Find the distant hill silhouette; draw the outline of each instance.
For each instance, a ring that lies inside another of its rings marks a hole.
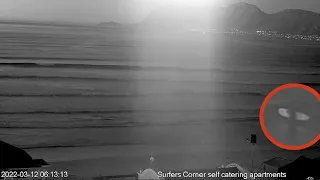
[[[260,10],[257,6],[243,2],[233,4],[226,7],[215,8],[210,10],[206,9],[185,7],[167,7],[159,8],[154,11],[142,22],[142,26],[147,28],[162,29],[168,29],[203,28],[219,29],[226,30],[235,29],[247,31],[267,30],[292,33],[309,34],[316,34],[320,35],[320,16],[318,13],[297,9],[286,10],[272,14],[268,14]]]
[[[212,23],[212,27],[218,29],[229,29],[250,30],[258,30],[263,28],[260,26],[264,26],[267,23],[268,19],[268,14],[262,12],[257,6],[246,3],[237,3],[224,8],[216,9],[215,9],[211,11]]]
[[[99,24],[98,26],[101,27],[122,27],[122,25],[123,24],[112,21],[108,21],[110,22],[104,22]]]

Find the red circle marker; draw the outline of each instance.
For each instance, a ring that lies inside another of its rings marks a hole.
[[[311,93],[318,99],[318,100],[320,104],[320,94],[314,89],[308,86],[301,84],[296,83],[293,83],[289,84],[285,84],[278,87],[273,90],[267,95],[262,104],[260,110],[259,117],[260,121],[260,125],[265,136],[275,145],[283,149],[290,150],[300,150],[308,148],[315,144],[316,142],[320,140],[320,132],[316,138],[309,142],[308,143],[297,146],[291,146],[283,144],[282,144],[273,138],[269,133],[266,128],[264,121],[264,112],[268,102],[274,95],[280,91],[290,88],[300,88],[307,91]]]

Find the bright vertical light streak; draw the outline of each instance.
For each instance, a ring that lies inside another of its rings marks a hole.
[[[221,4],[223,0],[147,0],[151,3],[161,5],[180,5],[185,6],[183,5],[192,6],[201,6],[201,7],[205,6]],[[145,0],[143,0],[135,0],[141,2]]]
[[[200,148],[207,148],[211,145],[218,139],[221,131],[219,122],[213,122],[217,115],[215,112],[207,109],[214,109],[218,104],[210,93],[217,89],[214,83],[215,77],[209,69],[214,69],[215,60],[212,56],[211,37],[210,33],[203,34],[198,32],[178,32],[169,33],[157,32],[152,28],[141,28],[135,32],[134,38],[136,42],[144,45],[136,49],[136,56],[131,58],[139,61],[134,61],[135,65],[140,66],[147,66],[168,67],[168,70],[158,70],[152,71],[144,69],[137,70],[131,75],[138,79],[159,79],[162,81],[135,81],[136,92],[141,95],[148,94],[149,96],[142,97],[136,101],[132,101],[133,112],[142,108],[145,115],[135,117],[134,121],[155,125],[159,124],[167,126],[145,126],[131,135],[149,142],[154,138],[155,142],[150,143],[167,143],[179,145],[189,143],[188,145],[200,145]],[[193,26],[194,19],[200,19],[205,23],[210,17],[193,12],[203,12],[201,7],[209,5],[209,0],[172,0],[157,0],[150,0],[147,5],[152,7],[152,3],[158,3],[157,8],[161,5],[181,5],[181,7],[186,5],[197,6],[192,13],[180,15],[190,10],[173,6],[174,9],[167,8],[161,9],[157,12],[156,17],[164,22],[174,26],[174,22],[181,23],[187,22]],[[204,69],[203,71],[183,71],[173,68],[182,68],[199,70]],[[200,126],[187,122],[189,121],[203,121]],[[170,126],[170,124],[188,124],[180,129],[180,126]],[[172,18],[167,16],[168,11],[179,18]],[[186,83],[186,81],[193,81],[198,83]],[[150,96],[151,94],[159,94],[155,96]],[[136,0],[137,4],[142,1]],[[156,131],[149,130],[149,128]]]

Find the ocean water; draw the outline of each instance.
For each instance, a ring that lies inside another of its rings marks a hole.
[[[252,133],[257,133],[261,139],[261,144],[270,145],[261,132],[258,122],[259,107],[267,93],[281,84],[290,83],[304,83],[319,90],[319,45],[309,45],[305,42],[296,42],[260,39],[243,36],[186,34],[157,35],[129,30],[98,30],[94,28],[47,27],[10,25],[0,31],[0,139],[26,149],[42,149],[109,146],[114,145],[157,145],[170,147],[176,145],[198,146],[204,143],[214,146],[242,145],[246,143],[244,139]]]

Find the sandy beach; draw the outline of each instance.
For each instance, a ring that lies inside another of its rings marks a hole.
[[[150,134],[143,139],[149,144],[139,145],[114,145],[91,147],[73,147],[37,149],[31,149],[26,151],[35,158],[44,158],[51,164],[51,168],[61,170],[65,170],[69,173],[78,177],[89,178],[103,176],[114,176],[136,174],[140,169],[144,170],[150,166],[149,158],[151,154],[155,157],[155,162],[151,167],[167,172],[174,171],[213,169],[222,165],[226,165],[232,163],[237,163],[251,171],[252,156],[254,160],[254,169],[263,169],[263,162],[275,157],[281,157],[293,160],[302,155],[313,158],[319,155],[317,151],[306,151],[302,152],[298,151],[286,151],[270,144],[266,138],[261,134],[257,127],[258,143],[254,147],[243,138],[248,134],[243,128],[254,129],[245,123],[238,125],[232,123],[228,126],[234,126],[238,128],[239,132],[245,132],[236,136],[232,133],[228,132],[224,135],[211,133],[212,136],[208,136],[208,133],[198,133],[192,134],[191,132],[199,132],[198,128],[205,132],[212,132],[214,126],[202,125],[171,126],[152,128],[143,128],[146,130],[141,134]],[[169,132],[178,131],[185,136],[172,136]],[[155,141],[159,136],[164,137],[165,141]],[[156,129],[160,129],[164,134],[156,133]],[[222,137],[226,137],[225,141],[221,141]]]
[[[70,176],[74,176],[85,179],[88,178],[107,176],[136,175],[136,173],[150,167],[165,172],[174,171],[178,172],[189,171],[195,171],[212,170],[212,171],[223,164],[237,163],[243,167],[251,170],[251,160],[252,152],[250,148],[238,150],[228,150],[224,149],[208,150],[213,148],[208,146],[194,148],[196,147],[172,147],[169,149],[164,149],[163,146],[153,147],[152,148],[157,150],[153,152],[155,159],[154,164],[150,166],[148,153],[151,146],[119,146],[117,147],[83,148],[58,149],[50,151],[46,150],[46,155],[51,156],[57,155],[60,153],[65,155],[78,156],[79,160],[75,160],[50,162],[49,170],[67,171]],[[318,157],[319,153],[314,151],[304,152],[290,152],[284,151],[274,148],[263,150],[263,148],[256,147],[254,154],[254,169],[258,169],[263,172],[263,166],[261,163],[275,157],[282,157],[290,160],[294,160],[301,155],[313,158]],[[113,155],[109,157],[103,156],[99,157],[85,158],[90,156],[91,153],[95,153],[95,157],[103,153],[113,151],[118,155]],[[31,154],[39,154],[44,153],[40,150],[37,151],[30,151]],[[131,153],[127,152],[131,149]]]

